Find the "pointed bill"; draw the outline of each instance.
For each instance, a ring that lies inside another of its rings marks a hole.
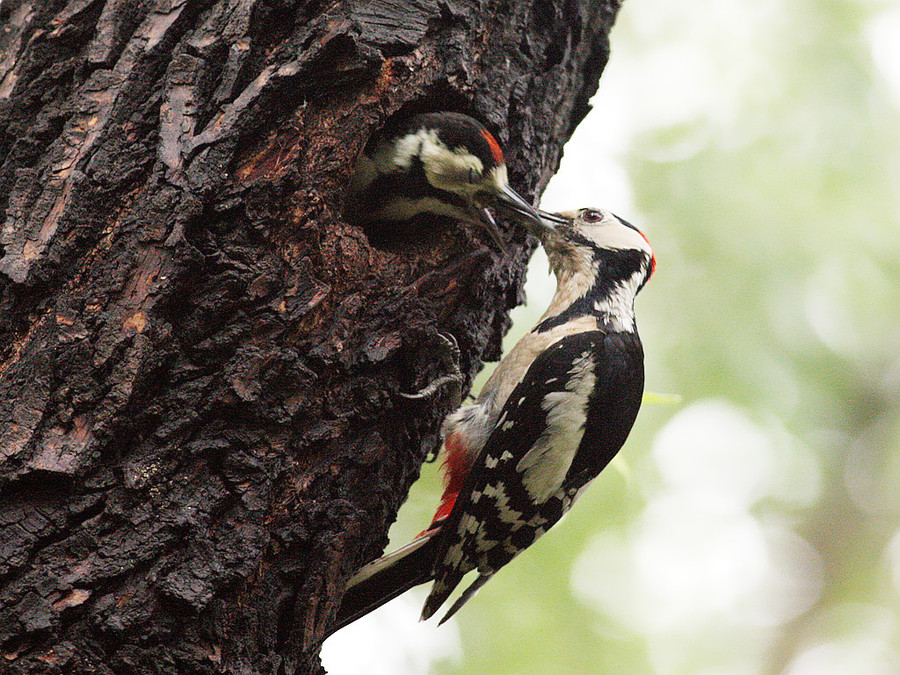
[[[553,230],[557,229],[561,225],[572,225],[573,220],[557,213],[551,213],[538,209],[538,213],[541,220],[541,225],[544,229]]]
[[[552,214],[538,209],[527,202],[507,184],[497,196],[497,205],[519,224],[523,226],[533,234],[539,237],[549,231],[554,231],[561,225],[570,224],[571,220],[557,214]]]
[[[526,201],[514,190],[508,185],[504,185],[496,195],[497,206],[513,220],[535,234],[539,231],[546,228],[537,209]]]
[[[502,237],[498,224],[487,207],[479,206],[472,204],[469,210],[470,216],[472,221],[482,226],[486,229],[492,240],[502,254],[508,256],[510,253],[510,249]]]

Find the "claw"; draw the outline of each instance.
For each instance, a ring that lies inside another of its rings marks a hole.
[[[400,392],[400,396],[407,399],[414,400],[429,398],[445,385],[453,383],[454,387],[454,407],[459,404],[461,386],[464,379],[463,375],[459,368],[460,352],[458,344],[453,334],[438,333],[437,336],[443,343],[440,356],[444,365],[450,372],[433,380],[423,388],[414,393],[406,393]]]
[[[461,384],[462,378],[462,374],[448,374],[437,378],[415,393],[408,393],[400,392],[400,396],[409,399],[414,400],[427,398],[434,394],[439,388],[446,384],[450,383]]]

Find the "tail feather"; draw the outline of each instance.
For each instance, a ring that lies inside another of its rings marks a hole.
[[[443,576],[436,579],[429,594],[424,605],[420,621],[424,621],[432,617],[443,604],[459,583],[462,578],[463,574],[455,571],[449,571]]]
[[[491,578],[492,574],[480,574],[466,589],[454,603],[447,612],[440,620],[438,624],[439,626],[448,620]]]
[[[431,579],[436,546],[440,529],[436,528],[427,531],[405,546],[371,562],[360,569],[350,580],[334,621],[328,631],[328,635],[369,613],[412,587],[426,582]]]

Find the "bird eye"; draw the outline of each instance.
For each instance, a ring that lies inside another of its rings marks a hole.
[[[470,168],[468,172],[468,183],[475,183],[479,181],[480,176],[475,168]]]
[[[591,209],[587,209],[582,213],[582,218],[585,222],[592,223],[600,222],[603,218],[603,214],[599,211]]]

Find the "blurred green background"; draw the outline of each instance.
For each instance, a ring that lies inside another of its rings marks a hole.
[[[322,655],[333,675],[634,673],[687,674],[893,675],[900,672],[900,87],[900,3],[894,1],[708,0],[691,3],[629,0],[613,30],[611,59],[590,114],[566,147],[563,164],[541,201],[548,211],[591,205],[608,207],[645,230],[656,251],[659,271],[638,298],[637,314],[646,353],[647,389],[657,395],[646,401],[632,435],[616,462],[597,480],[568,517],[524,555],[502,570],[456,618],[441,628],[416,622],[425,592],[407,594],[327,641]],[[429,521],[440,490],[435,464],[428,466],[392,533],[393,543],[403,544]],[[516,309],[509,345],[536,322],[554,289],[540,251],[529,268],[528,306]]]

